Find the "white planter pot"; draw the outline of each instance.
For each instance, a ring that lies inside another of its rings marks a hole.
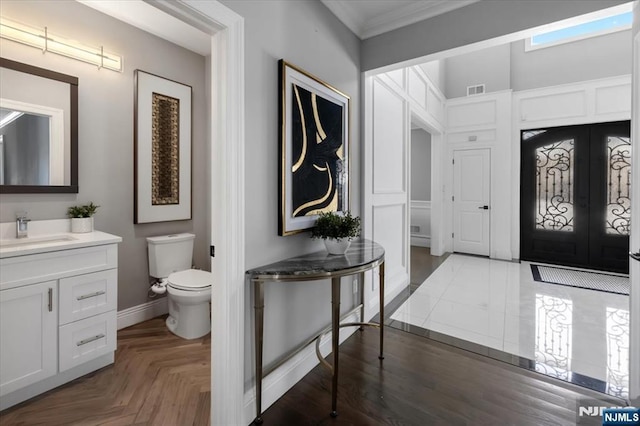
[[[348,249],[351,243],[351,241],[347,239],[338,240],[332,239],[324,239],[324,243],[327,250],[329,254],[334,255],[344,255]]]
[[[87,233],[93,231],[93,217],[86,218],[71,218],[71,233]]]

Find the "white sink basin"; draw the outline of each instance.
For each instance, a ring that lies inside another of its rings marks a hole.
[[[0,250],[4,249],[21,247],[19,248],[26,248],[32,246],[38,246],[72,241],[76,241],[76,238],[68,235],[50,235],[52,236],[34,237],[19,239],[0,240]]]

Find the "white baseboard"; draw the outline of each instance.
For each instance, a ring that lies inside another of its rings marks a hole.
[[[319,362],[315,352],[315,341],[272,372],[267,376],[263,378],[262,391],[262,411],[265,411],[292,387],[306,376]],[[247,423],[256,417],[256,390],[254,384],[245,392],[244,399],[244,413]],[[324,358],[331,352],[331,333],[327,333],[321,340],[320,345],[320,352]],[[358,327],[349,327],[340,329],[340,343],[342,343],[356,331]],[[359,321],[359,313],[354,313],[342,321],[343,323]],[[327,411],[331,408],[327,406]]]
[[[399,273],[389,277],[385,277],[385,307],[408,286],[410,281],[408,274],[404,273]],[[379,298],[373,297],[368,303],[366,312],[372,313],[367,320],[379,313],[380,304],[379,303]],[[388,315],[388,312],[384,313]]]
[[[162,297],[161,299],[155,300],[125,309],[117,312],[117,329],[119,330],[159,316],[168,313],[167,297]]]
[[[426,247],[431,247],[431,240],[430,236],[415,235],[411,235],[411,246]]]

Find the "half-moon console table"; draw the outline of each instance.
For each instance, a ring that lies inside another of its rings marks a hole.
[[[353,242],[345,255],[329,255],[325,250],[284,260],[249,270],[246,273],[253,284],[255,304],[255,346],[256,380],[256,405],[257,415],[254,423],[262,424],[262,382],[264,374],[263,363],[264,282],[296,282],[314,280],[331,279],[332,315],[331,326],[301,345],[287,356],[268,369],[272,371],[312,342],[316,341],[316,353],[319,359],[332,373],[332,399],[331,416],[337,416],[337,397],[339,354],[339,327],[371,325],[380,328],[380,350],[379,359],[383,359],[383,344],[384,332],[383,328],[384,308],[384,248],[371,240],[358,240]],[[360,322],[340,323],[340,287],[341,277],[360,274],[359,284],[360,304],[345,315],[345,317],[360,309]],[[364,272],[379,267],[380,315],[380,324],[364,322]],[[330,331],[332,335],[333,367],[322,358],[319,348],[320,337]]]

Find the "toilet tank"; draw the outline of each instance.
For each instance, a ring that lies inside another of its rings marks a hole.
[[[178,271],[191,269],[192,263],[193,247],[195,235],[188,233],[182,233],[163,236],[151,237],[147,237],[148,247],[149,269],[150,276],[157,278],[166,278],[172,273]]]

